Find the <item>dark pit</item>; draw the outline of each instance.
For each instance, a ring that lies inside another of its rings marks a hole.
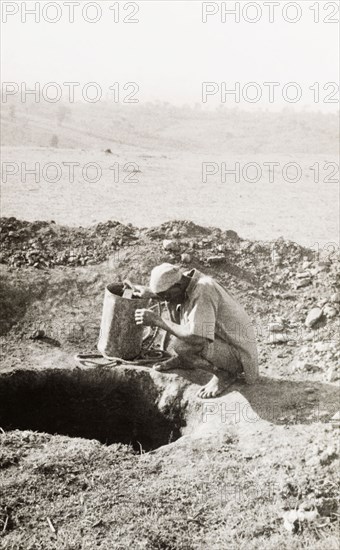
[[[154,383],[147,369],[129,368],[113,368],[96,367],[90,368],[27,370],[18,370],[8,373],[2,373],[0,377],[0,427],[6,431],[16,429],[37,431],[98,440],[104,444],[118,443],[131,444],[136,451],[149,451],[174,441],[181,436],[181,431],[185,424],[182,412],[175,401],[165,407],[160,408],[159,404],[162,391]]]

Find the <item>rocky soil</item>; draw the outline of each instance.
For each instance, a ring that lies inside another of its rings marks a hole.
[[[12,283],[15,279],[44,280],[46,286],[55,269],[55,277],[67,278],[68,269],[75,279],[77,267],[98,265],[97,275],[93,275],[103,282],[105,277],[120,280],[127,276],[136,282],[147,282],[149,273],[153,266],[162,261],[178,263],[185,267],[193,266],[214,276],[242,301],[255,322],[259,342],[262,364],[267,367],[273,350],[277,350],[278,359],[290,359],[290,373],[302,373],[310,377],[317,374],[332,382],[339,378],[339,358],[338,341],[340,294],[339,250],[330,250],[322,256],[295,243],[281,239],[270,242],[255,242],[241,239],[235,232],[197,226],[193,222],[179,221],[167,222],[155,228],[141,229],[114,221],[110,221],[87,228],[71,228],[57,225],[53,222],[26,222],[11,218],[4,218],[0,221],[1,249],[1,261],[5,266],[5,279]],[[12,320],[4,294],[5,310],[3,327],[10,327]],[[86,275],[82,283],[82,293],[92,297],[91,293],[86,287]]]
[[[260,417],[265,421],[252,435],[242,436],[241,427],[217,448],[209,439],[200,447],[170,447],[157,455],[145,455],[143,463],[117,446],[92,448],[94,443],[66,438],[21,432],[3,434],[4,451],[0,463],[4,472],[7,500],[0,510],[0,529],[7,548],[25,548],[25,528],[31,524],[30,548],[127,548],[134,543],[135,526],[141,535],[140,547],[156,549],[257,548],[336,548],[335,525],[338,518],[336,471],[338,462],[337,429],[339,425],[337,391],[340,377],[339,324],[340,301],[339,252],[333,249],[321,256],[295,243],[280,239],[270,242],[256,242],[242,239],[235,232],[203,227],[184,221],[167,222],[152,229],[138,228],[112,221],[85,228],[68,228],[49,222],[26,222],[4,217],[1,221],[1,256],[2,270],[0,296],[3,315],[1,327],[2,371],[7,372],[23,368],[41,369],[72,366],[75,352],[96,350],[104,288],[107,283],[128,278],[135,282],[147,282],[151,268],[161,261],[175,262],[189,268],[193,266],[217,278],[246,308],[256,327],[259,349],[261,380],[248,398],[256,401]],[[223,479],[232,472],[233,483],[241,478],[249,481],[251,488],[260,473],[261,480],[275,485],[275,498],[255,495],[254,491],[241,501],[226,498],[222,506],[216,498],[216,479]],[[52,527],[45,517],[40,521],[41,511],[32,512],[31,492],[34,485]],[[126,504],[118,504],[119,498],[108,480],[112,478],[124,486]],[[209,480],[205,501],[197,502],[197,478],[201,484]],[[92,457],[87,465],[81,457],[87,448]],[[275,414],[269,414],[266,403],[276,404]],[[140,496],[136,496],[136,474],[139,480]],[[38,468],[29,473],[26,468],[32,463]],[[42,471],[45,481],[42,485],[37,481]],[[187,495],[187,479],[194,487]],[[19,487],[23,493],[22,502],[16,495]],[[51,494],[50,480],[57,484]],[[78,530],[79,522],[88,544]],[[51,452],[60,458],[53,461]]]

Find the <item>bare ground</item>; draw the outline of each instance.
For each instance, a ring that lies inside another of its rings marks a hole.
[[[160,549],[271,549],[312,548],[323,550],[337,548],[338,518],[337,472],[339,464],[337,423],[331,419],[338,410],[339,356],[338,340],[339,304],[338,258],[333,249],[324,257],[287,241],[257,242],[241,240],[235,233],[198,227],[186,222],[173,222],[148,230],[109,224],[82,230],[62,228],[54,224],[25,224],[12,219],[2,221],[3,243],[1,297],[5,318],[2,328],[2,371],[0,385],[21,373],[68,373],[75,369],[73,355],[82,350],[95,351],[105,284],[125,278],[146,282],[151,268],[161,261],[181,262],[181,254],[190,254],[190,264],[217,277],[243,303],[257,327],[260,360],[261,380],[252,388],[240,382],[218,400],[211,402],[212,433],[199,415],[181,428],[183,437],[149,453],[137,446],[131,430],[131,446],[115,443],[106,446],[97,441],[64,436],[68,432],[50,423],[50,434],[31,432],[40,428],[45,417],[38,405],[42,402],[27,389],[15,398],[26,413],[3,426],[0,464],[2,491],[0,518],[1,544],[8,549],[124,549],[130,547]],[[177,394],[184,411],[198,403],[194,395],[202,380],[183,371],[151,378],[157,388],[163,388],[166,402],[176,403]],[[85,401],[78,401],[86,421],[75,435],[85,435],[84,426],[91,426],[91,408],[103,391],[98,385],[92,396],[88,388]],[[53,384],[43,397],[56,423],[61,419],[58,406],[53,409]],[[283,325],[284,343],[274,343],[269,326],[274,321]],[[313,307],[320,307],[322,315],[311,329],[305,325],[307,315]],[[165,237],[179,243],[179,251],[167,253],[161,243]],[[148,369],[135,368],[137,378],[148,377]],[[234,414],[239,402],[244,405],[238,421]],[[30,339],[37,329],[45,332],[41,338]],[[100,382],[102,373],[92,379]],[[29,423],[33,413],[36,424]]]

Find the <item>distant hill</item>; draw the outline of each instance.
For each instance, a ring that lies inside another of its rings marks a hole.
[[[295,112],[289,108],[277,113],[262,111],[248,112],[235,109],[221,108],[209,112],[199,108],[177,107],[166,104],[121,105],[104,102],[96,104],[83,103],[65,104],[33,103],[23,103],[12,97],[10,102],[2,105],[1,123],[2,127],[1,142],[2,146],[25,147],[44,147],[57,146],[61,148],[88,149],[104,149],[109,148],[113,151],[119,150],[120,146],[147,151],[182,151],[216,153],[281,153],[291,154],[306,153],[337,154],[338,134],[338,118],[336,114],[324,114],[316,112]]]

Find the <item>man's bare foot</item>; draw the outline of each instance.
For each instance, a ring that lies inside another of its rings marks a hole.
[[[222,393],[230,386],[234,383],[236,379],[235,377],[225,378],[221,378],[214,375],[210,381],[197,392],[197,396],[203,399],[213,398],[216,397]]]
[[[161,372],[171,370],[182,368],[182,365],[179,357],[178,356],[174,356],[169,359],[160,363],[153,365],[153,369]]]

